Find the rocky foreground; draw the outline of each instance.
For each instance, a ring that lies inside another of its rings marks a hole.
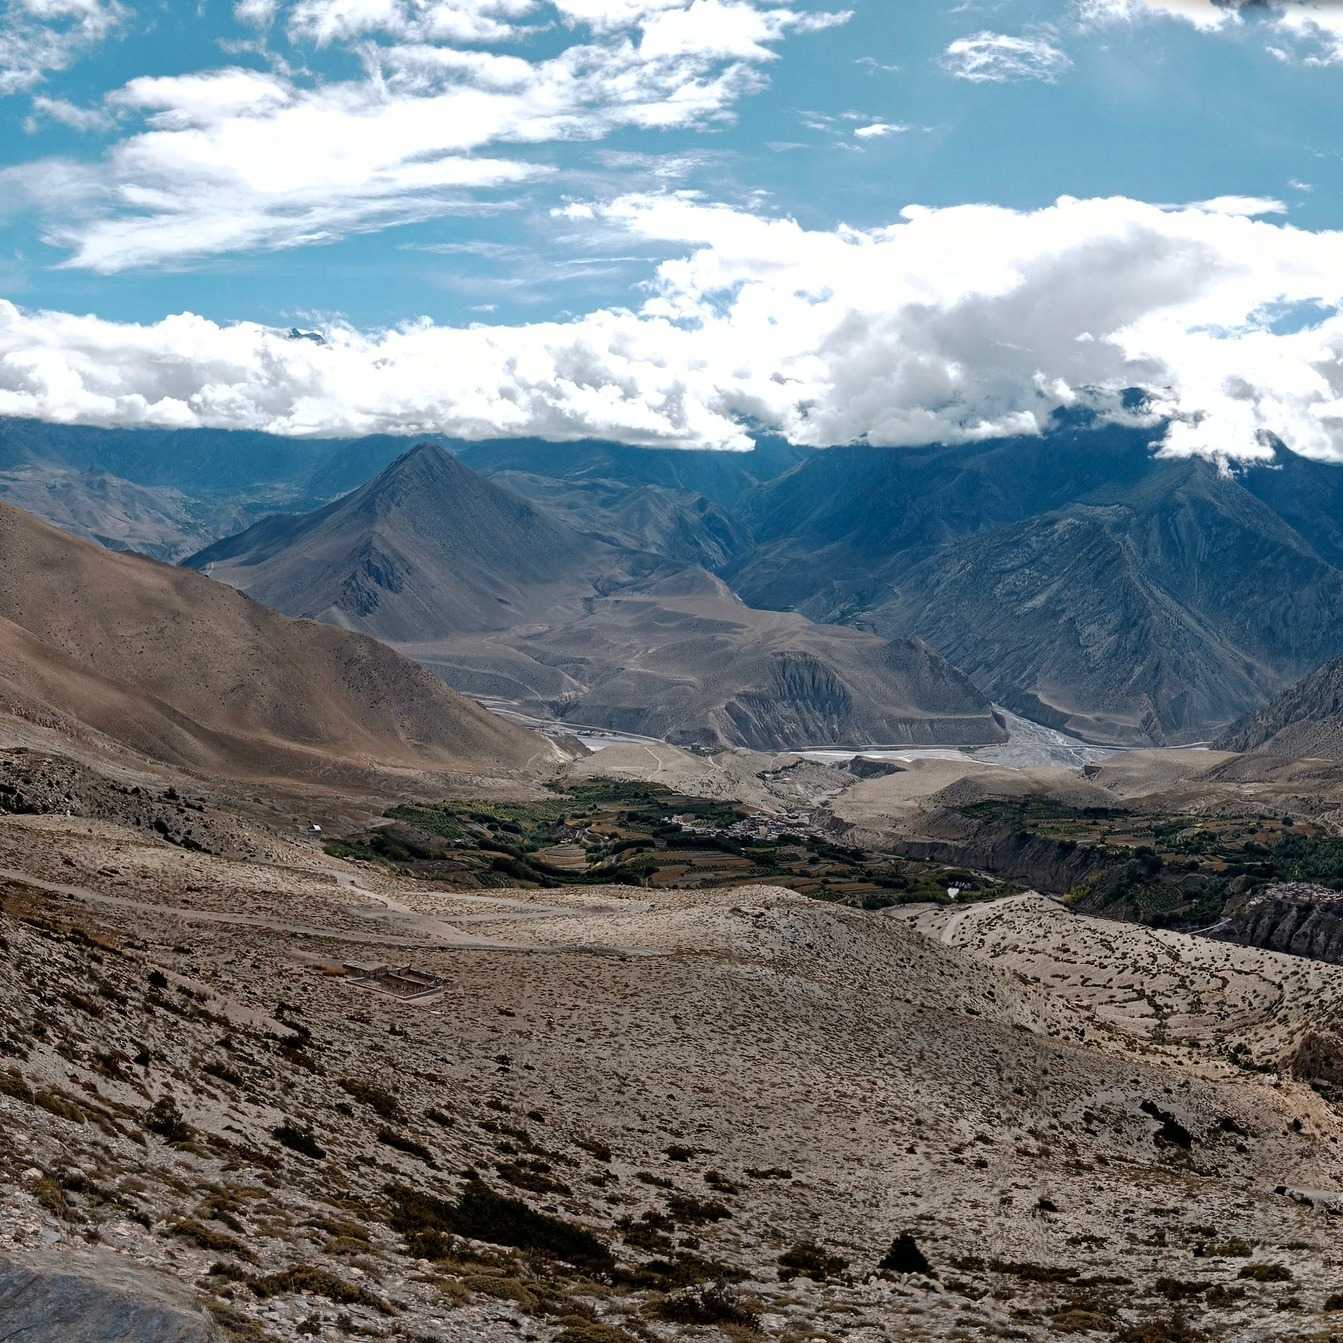
[[[34,1338],[510,1340],[616,1343],[685,1338],[873,1343],[890,1339],[1325,1339],[1343,1301],[1335,1212],[1343,1185],[1342,1124],[1303,1059],[1335,1055],[1343,971],[1266,952],[1080,918],[1034,896],[908,917],[843,910],[768,887],[689,893],[628,888],[452,895],[273,841],[264,864],[211,856],[96,819],[18,816],[0,820],[0,1306],[25,1328],[59,1303],[80,1326]],[[139,1334],[109,1334],[110,1300],[128,1283],[151,1320]],[[400,998],[362,980],[376,965],[407,966],[422,979]]]

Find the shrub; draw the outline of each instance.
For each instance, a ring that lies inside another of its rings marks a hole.
[[[722,1203],[714,1200],[703,1200],[693,1196],[674,1195],[668,1199],[668,1210],[676,1221],[694,1225],[706,1224],[732,1218],[731,1210]]]
[[[1155,1319],[1122,1329],[1115,1335],[1115,1343],[1202,1343],[1207,1336],[1190,1325],[1182,1313],[1178,1312],[1166,1319]]]
[[[411,1247],[433,1243],[433,1235],[451,1234],[522,1250],[533,1250],[588,1269],[607,1271],[614,1265],[610,1249],[588,1230],[534,1210],[522,1202],[497,1193],[473,1177],[453,1203],[402,1185],[389,1190],[392,1202],[391,1227],[406,1236]]]
[[[192,1131],[174,1100],[170,1097],[164,1096],[152,1104],[146,1112],[143,1119],[144,1127],[170,1143],[181,1143],[189,1140]]]
[[[929,1277],[935,1277],[932,1267],[909,1231],[904,1231],[897,1236],[879,1265],[879,1271],[885,1273],[916,1274]]]
[[[1194,1253],[1196,1257],[1210,1257],[1217,1258],[1224,1257],[1247,1258],[1252,1254],[1252,1246],[1242,1238],[1231,1238],[1225,1241],[1205,1244],[1196,1247]]]
[[[394,1122],[404,1122],[405,1114],[399,1101],[395,1095],[380,1086],[362,1079],[346,1077],[338,1080],[338,1085],[356,1101],[367,1106],[383,1119]]]
[[[255,1256],[236,1238],[193,1219],[181,1219],[169,1228],[167,1234],[188,1241],[202,1249],[218,1253],[230,1253],[248,1262],[255,1262]]]
[[[1072,1308],[1061,1311],[1053,1316],[1052,1327],[1055,1332],[1066,1334],[1103,1331],[1109,1328],[1111,1323],[1110,1317],[1091,1310],[1080,1308]]]
[[[1284,1265],[1268,1263],[1258,1263],[1244,1266],[1238,1274],[1238,1278],[1267,1283],[1293,1281],[1293,1272]]]
[[[365,1306],[386,1315],[394,1313],[387,1303],[360,1286],[346,1282],[327,1270],[313,1265],[299,1265],[252,1281],[251,1286],[254,1293],[263,1300],[279,1295],[292,1293],[323,1297],[337,1304]]]
[[[432,1154],[427,1147],[415,1140],[394,1130],[384,1127],[379,1130],[377,1136],[379,1142],[394,1149],[415,1157],[431,1168],[436,1168],[436,1163]]]
[[[579,1317],[565,1317],[563,1331],[554,1339],[552,1343],[637,1343],[635,1337],[625,1330],[600,1322],[583,1319]]]
[[[306,1130],[287,1122],[273,1128],[271,1132],[273,1138],[287,1148],[315,1160],[323,1159],[326,1153],[310,1130]]]
[[[841,1257],[828,1255],[815,1243],[806,1242],[795,1245],[778,1258],[780,1280],[786,1282],[798,1277],[805,1277],[818,1282],[823,1282],[847,1269],[849,1261]]]
[[[696,1325],[728,1324],[752,1329],[759,1328],[760,1314],[743,1300],[729,1284],[722,1282],[687,1288],[668,1296],[656,1305],[655,1312],[662,1319],[672,1323]]]

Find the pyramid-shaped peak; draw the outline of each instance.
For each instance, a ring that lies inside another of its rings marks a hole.
[[[410,448],[387,467],[382,474],[386,477],[414,469],[445,471],[455,475],[474,474],[454,458],[452,454],[440,445],[430,442],[422,442]]]
[[[408,450],[360,489],[348,497],[348,503],[355,508],[375,505],[379,510],[411,508],[419,513],[473,501],[474,506],[486,506],[498,509],[512,502],[511,497],[458,461],[447,450],[433,443],[422,443]]]

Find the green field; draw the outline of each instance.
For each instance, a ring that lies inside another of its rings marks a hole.
[[[463,890],[519,886],[541,888],[602,884],[704,888],[759,883],[782,885],[814,898],[875,910],[903,903],[948,902],[948,887],[959,887],[963,899],[992,898],[1015,888],[961,869],[856,849],[822,833],[728,834],[733,827],[764,828],[766,821],[743,806],[686,796],[652,784],[594,783],[572,787],[543,800],[522,804],[444,802],[437,805],[408,804],[389,809],[382,824],[328,843],[328,851],[338,856],[382,863],[402,872]]]

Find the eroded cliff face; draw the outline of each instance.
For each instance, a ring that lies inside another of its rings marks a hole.
[[[1226,923],[1215,932],[1218,937],[1239,943],[1335,963],[1343,964],[1343,894],[1328,888],[1304,883],[1285,883],[1272,886],[1248,898],[1237,908],[1228,909]]]

